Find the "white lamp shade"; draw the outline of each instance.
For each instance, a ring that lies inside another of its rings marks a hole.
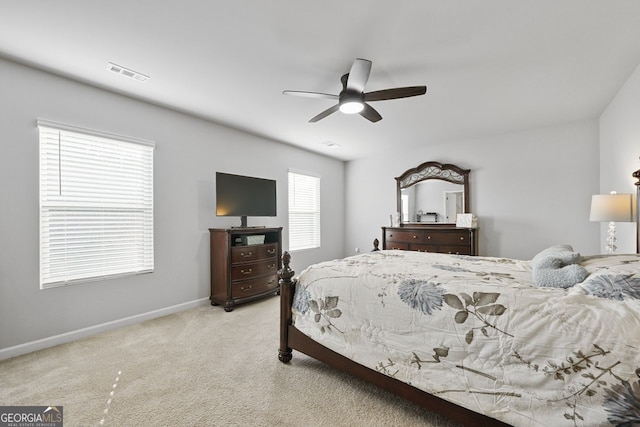
[[[631,194],[610,194],[606,195],[592,195],[590,217],[590,221],[609,222],[629,222],[633,221],[632,196]]]

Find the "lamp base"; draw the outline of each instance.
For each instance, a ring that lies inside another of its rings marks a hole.
[[[614,223],[613,221],[609,223],[608,232],[607,245],[605,248],[608,254],[614,254],[617,249],[617,246],[615,245],[616,239],[615,235],[616,231],[615,221]]]

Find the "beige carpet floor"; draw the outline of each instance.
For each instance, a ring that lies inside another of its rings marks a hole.
[[[418,426],[453,427],[457,424],[428,412],[412,404],[338,371],[295,351],[291,362],[285,365],[277,359],[279,298],[273,297],[239,307],[229,314],[219,307],[203,306],[0,362],[0,406],[15,405],[64,406],[64,426],[290,426]]]

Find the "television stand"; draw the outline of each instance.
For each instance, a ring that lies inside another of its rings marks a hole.
[[[262,298],[271,295],[279,294],[277,271],[281,269],[282,239],[282,227],[275,228],[259,227],[243,227],[224,229],[209,229],[210,235],[211,291],[210,299],[213,306],[223,305],[226,312],[231,312],[236,305]]]

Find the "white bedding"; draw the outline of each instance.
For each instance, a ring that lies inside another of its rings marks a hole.
[[[584,257],[581,263],[590,274],[585,281],[568,289],[539,287],[533,284],[530,262],[510,259],[473,257],[403,251],[380,251],[313,265],[300,274],[294,298],[293,323],[300,331],[329,348],[359,363],[457,404],[516,426],[631,426],[640,421],[640,255]]]

